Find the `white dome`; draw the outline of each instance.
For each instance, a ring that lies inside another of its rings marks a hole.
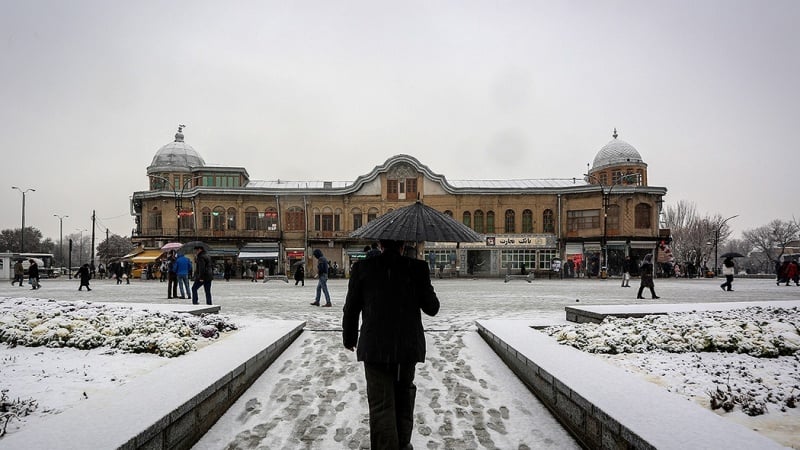
[[[615,137],[600,150],[595,157],[592,168],[594,170],[612,165],[638,163],[643,164],[642,158],[638,151],[630,144],[622,140],[617,139],[615,131]]]
[[[182,127],[179,127],[178,133],[176,133],[174,141],[165,145],[158,150],[153,159],[151,164],[148,168],[148,172],[153,171],[173,170],[183,168],[189,169],[189,168],[205,166],[204,160],[194,148],[183,141]]]

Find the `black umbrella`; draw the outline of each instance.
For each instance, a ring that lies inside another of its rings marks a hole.
[[[350,237],[356,238],[378,240],[390,240],[412,242],[480,242],[484,240],[482,236],[466,226],[447,215],[423,204],[418,200],[414,204],[397,209],[373,220],[352,233]]]
[[[183,254],[192,253],[195,247],[203,247],[206,252],[209,252],[211,249],[207,244],[201,241],[192,241],[184,244],[182,246],[178,251],[178,253]]]
[[[737,252],[729,252],[719,255],[723,258],[733,258],[744,257],[746,256],[742,254]]]

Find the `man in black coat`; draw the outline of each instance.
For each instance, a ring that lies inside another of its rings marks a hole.
[[[195,248],[196,270],[194,274],[194,282],[191,289],[192,293],[192,304],[198,304],[198,289],[202,286],[204,290],[206,302],[207,306],[212,304],[211,287],[213,276],[213,267],[210,258],[205,250],[205,248],[201,246],[196,246]]]
[[[365,259],[354,265],[351,273],[342,322],[344,347],[352,351],[357,347],[357,359],[364,362],[369,408],[371,449],[391,449],[410,448],[416,387],[413,382],[416,362],[424,362],[426,349],[421,312],[434,317],[441,306],[430,281],[428,265],[423,261],[402,256],[403,241],[381,241],[383,251],[380,255]],[[358,329],[359,315],[362,319],[360,334]]]

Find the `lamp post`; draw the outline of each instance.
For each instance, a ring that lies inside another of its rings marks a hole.
[[[35,189],[29,188],[24,190],[16,186],[12,186],[12,189],[15,189],[21,192],[22,196],[22,222],[21,235],[20,250],[20,254],[24,253],[24,241],[25,219],[25,197],[27,192],[35,192]]]
[[[59,265],[63,266],[64,259],[63,256],[63,219],[69,217],[68,215],[60,216],[62,215],[53,214],[54,217],[58,217],[59,218],[60,226],[60,244],[59,244],[61,264]]]
[[[80,243],[79,244],[80,248],[79,259],[79,266],[82,266],[83,246],[83,242],[82,233],[85,231],[89,231],[85,229],[75,229],[80,232],[79,239]]]
[[[628,180],[632,179],[638,176],[637,174],[629,174],[621,175],[618,180],[614,181],[610,186],[605,185],[596,175],[584,174],[587,179],[593,179],[601,188],[602,196],[603,218],[603,233],[602,238],[603,260],[601,264],[601,272],[605,266],[606,275],[608,270],[608,259],[607,236],[607,214],[610,201],[610,196],[614,188],[615,187],[623,183],[628,184]]]
[[[151,175],[152,178],[160,179],[164,182],[170,187],[173,192],[174,197],[175,201],[175,206],[177,218],[177,241],[180,241],[180,238],[182,203],[183,194],[186,188],[192,180],[192,176],[189,176],[184,182],[179,192],[177,191],[177,187],[168,179],[164,177],[156,175]]]
[[[715,239],[714,243],[715,247],[715,262],[714,273],[716,277],[719,273],[718,268],[718,245],[720,232],[722,227],[730,220],[734,218],[738,217],[738,215],[734,215],[723,220],[717,227],[715,231]]]

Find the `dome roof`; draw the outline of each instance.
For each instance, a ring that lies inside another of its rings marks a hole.
[[[178,132],[175,135],[175,140],[165,145],[158,150],[155,155],[149,168],[147,169],[170,170],[184,168],[188,169],[194,167],[205,166],[204,160],[192,146],[184,142],[184,136],[182,132],[183,126],[179,126]]]
[[[615,129],[613,136],[615,138],[602,147],[595,157],[593,162],[592,169],[597,169],[611,165],[637,163],[643,164],[642,158],[638,151],[630,144],[622,140],[617,139],[617,134]]]

